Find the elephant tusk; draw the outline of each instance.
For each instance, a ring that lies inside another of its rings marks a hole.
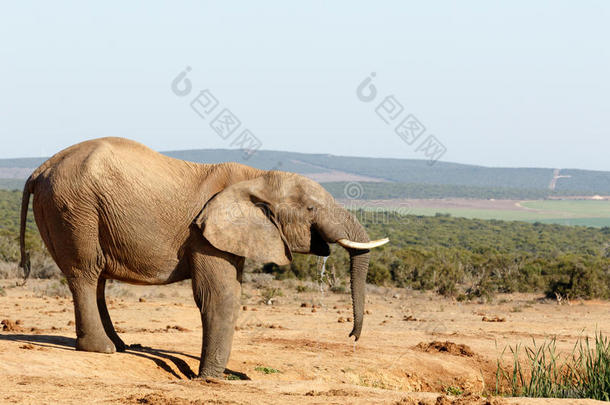
[[[340,245],[345,248],[349,248],[353,249],[364,250],[372,249],[383,245],[389,242],[389,238],[385,238],[377,240],[363,243],[361,242],[355,242],[348,239],[338,239],[336,242]]]

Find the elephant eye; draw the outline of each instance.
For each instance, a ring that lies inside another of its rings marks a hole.
[[[307,209],[309,211],[313,211],[314,210],[314,206],[308,206]]]

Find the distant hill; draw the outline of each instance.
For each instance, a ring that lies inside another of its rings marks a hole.
[[[242,150],[206,149],[162,152],[168,156],[200,163],[213,163],[234,161],[267,170],[272,169],[300,173],[322,183],[331,183],[327,187],[335,193],[345,185],[336,183],[357,181],[367,184],[368,192],[366,198],[441,198],[447,196],[461,196],[471,198],[502,198],[506,196],[513,198],[543,198],[549,195],[610,195],[610,172],[569,169],[562,169],[555,173],[553,168],[498,168],[443,162],[437,162],[430,167],[428,160],[354,157],[274,151],[259,151],[248,159],[244,159]],[[0,159],[0,188],[20,188],[28,173],[41,164],[47,158],[25,158],[21,159]],[[558,177],[553,191],[548,189],[554,177]],[[380,183],[398,183],[393,185]]]

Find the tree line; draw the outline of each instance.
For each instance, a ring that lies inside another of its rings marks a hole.
[[[454,218],[446,214],[438,214],[432,217],[408,215],[391,212],[380,213],[363,210],[353,212],[374,239],[386,236],[390,237],[391,243],[372,251],[370,268],[367,278],[368,283],[432,291],[459,299],[488,299],[497,293],[520,292],[541,292],[553,297],[610,299],[610,227],[595,228],[524,222]],[[318,257],[295,254],[293,262],[287,266],[263,265],[248,262],[247,271],[272,273],[278,279],[290,278],[322,281],[338,292],[349,290],[348,276],[349,258],[343,249],[333,246],[332,253],[327,262],[324,280],[320,280]],[[21,192],[0,190],[0,262],[16,263],[19,259],[18,241]],[[49,257],[40,238],[30,210],[26,243],[34,258],[33,265],[48,263]],[[33,274],[60,277],[60,272],[50,272],[48,266],[41,272],[34,268]]]

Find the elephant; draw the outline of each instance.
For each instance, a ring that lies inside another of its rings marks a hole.
[[[30,271],[29,255],[25,246],[25,230],[30,198],[33,193],[33,213],[41,236],[50,254],[64,275],[73,296],[77,350],[106,353],[125,351],[126,346],[114,329],[105,301],[105,284],[108,279],[143,285],[161,285],[191,279],[194,299],[200,311],[203,330],[199,377],[221,377],[228,361],[240,302],[242,276],[245,258],[284,265],[291,262],[293,253],[329,256],[329,243],[338,243],[350,254],[350,278],[353,309],[353,328],[350,334],[358,340],[362,331],[366,277],[371,249],[386,243],[387,239],[371,241],[363,227],[351,213],[336,203],[332,196],[315,181],[294,173],[261,170],[237,163],[198,164],[168,157],[132,140],[110,137],[90,140],[72,146],[54,155],[33,172],[25,184],[22,201],[20,236],[21,262],[26,281]]]

